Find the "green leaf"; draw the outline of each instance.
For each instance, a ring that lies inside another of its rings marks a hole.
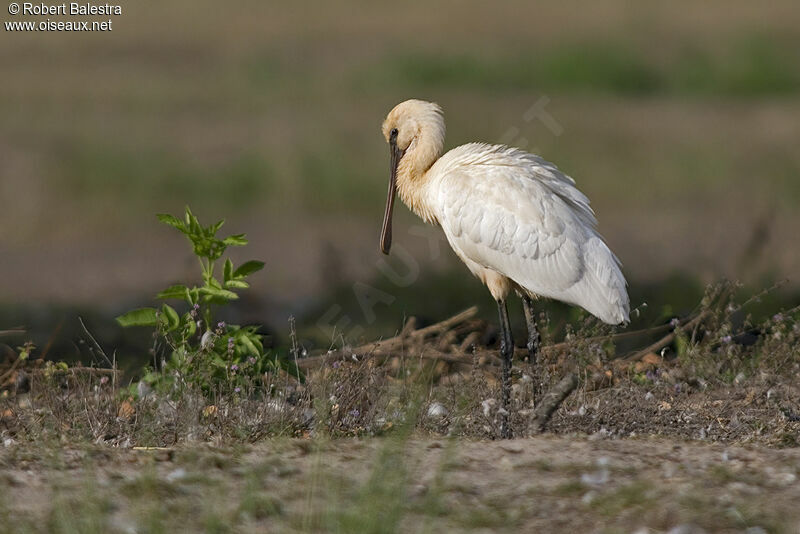
[[[186,286],[178,284],[179,285],[173,285],[161,292],[155,297],[158,299],[177,299],[184,300],[182,299],[190,300],[190,296],[188,288]]]
[[[224,284],[228,288],[232,288],[245,289],[250,287],[250,285],[246,282],[242,280],[229,280]]]
[[[256,326],[248,326],[241,329],[236,333],[237,337],[240,341],[246,338],[249,342],[251,344],[256,347],[257,354],[262,354],[264,350],[262,340],[261,342],[263,336],[255,332],[259,328]]]
[[[233,292],[228,290],[211,287],[204,287],[199,289],[200,293],[204,295],[207,302],[210,298],[226,300],[225,301],[238,299],[238,295]]]
[[[156,314],[157,310],[153,308],[139,308],[126,313],[116,318],[116,320],[122,327],[141,326],[156,326],[157,322]]]
[[[180,324],[180,318],[177,312],[173,308],[166,304],[162,304],[162,309],[163,315],[166,319],[166,323],[169,330],[174,330],[178,328]]]
[[[185,219],[186,217],[186,225],[194,236],[202,232],[202,228],[197,218],[191,211],[187,205]]]
[[[236,269],[233,274],[233,278],[238,278],[245,277],[258,271],[262,269],[265,265],[265,263],[261,261],[252,260],[246,262]]]
[[[245,234],[237,234],[228,237],[223,240],[223,243],[227,246],[243,246],[248,244],[248,240],[245,238]]]
[[[186,231],[186,227],[180,220],[173,216],[169,214],[157,214],[157,219],[163,223],[173,227],[185,233]]]
[[[197,326],[196,322],[194,318],[192,318],[191,314],[187,312],[183,317],[187,337],[191,337],[195,334],[197,330]]]
[[[258,349],[251,339],[245,335],[240,337],[239,336],[239,340],[252,355],[256,356],[260,356],[260,353]]]
[[[226,283],[227,282],[233,277],[233,264],[231,260],[227,259],[224,265],[223,279]]]

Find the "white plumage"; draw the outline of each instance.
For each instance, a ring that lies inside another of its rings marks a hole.
[[[381,237],[381,250],[388,254],[392,239],[391,226],[395,192],[408,207],[426,221],[440,225],[453,249],[474,275],[486,285],[498,304],[501,335],[503,410],[501,436],[511,437],[508,419],[511,362],[513,355],[513,342],[506,306],[507,295],[513,289],[522,296],[528,329],[528,346],[531,363],[535,361],[539,340],[531,298],[546,297],[582,307],[606,323],[619,324],[629,320],[629,300],[619,261],[596,230],[597,222],[586,196],[575,187],[575,182],[550,163],[537,156],[507,146],[472,143],[460,146],[442,155],[445,127],[441,109],[438,105],[418,100],[409,100],[396,106],[383,123],[383,133],[390,146],[390,181]]]
[[[511,288],[535,298],[546,297],[582,307],[610,325],[627,322],[629,318],[629,301],[619,261],[596,230],[597,221],[586,196],[576,188],[574,180],[540,157],[506,146],[470,142],[441,155],[445,130],[441,110],[436,104],[410,99],[398,105],[390,113],[383,126],[384,135],[391,144],[392,130],[396,131],[392,154],[392,182],[384,227],[391,224],[391,206],[395,188],[406,204],[425,220],[441,226],[452,248],[473,273],[485,283],[497,300],[503,300]]]
[[[541,296],[580,306],[607,323],[614,324],[628,321],[629,305],[625,282],[618,260],[595,230],[596,220],[587,198],[575,188],[573,180],[539,157],[505,146],[471,143],[452,150],[440,158],[428,171],[429,189],[437,219],[455,252],[478,278],[485,278],[482,269],[492,270],[510,279],[514,286],[534,297]]]

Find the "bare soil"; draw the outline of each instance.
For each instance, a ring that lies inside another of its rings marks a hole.
[[[80,515],[85,521],[96,500],[95,522],[108,532],[144,532],[158,530],[209,530],[211,524],[223,525],[219,531],[255,532],[340,531],[639,532],[797,532],[800,527],[800,482],[800,451],[654,438],[626,439],[549,435],[508,441],[464,441],[419,437],[403,440],[393,438],[349,439],[321,442],[305,440],[277,440],[233,448],[203,444],[159,450],[110,449],[105,447],[62,448],[45,453],[38,444],[14,444],[0,449],[4,531],[47,530],[59,516],[67,523]]]
[[[264,379],[279,386],[274,394],[222,389],[202,395],[189,385],[174,391],[117,389],[111,370],[46,366],[11,357],[0,379],[0,532],[462,532],[733,533],[797,533],[800,529],[800,381],[796,311],[778,313],[755,329],[737,331],[730,319],[707,308],[672,325],[672,333],[641,350],[609,360],[601,345],[608,340],[628,340],[633,333],[597,335],[592,326],[569,334],[565,342],[543,344],[536,365],[526,360],[527,349],[517,349],[509,414],[514,440],[499,440],[500,412],[496,349],[479,343],[490,331],[472,308],[438,323],[418,329],[412,317],[397,336],[356,347],[347,347],[297,360],[307,373],[303,383],[280,371]],[[566,398],[538,436],[532,416],[546,402],[541,394],[572,373],[580,375],[579,387]],[[732,310],[722,288],[708,301]],[[686,344],[676,355],[668,350],[674,338]],[[661,356],[648,350],[665,345]]]
[[[752,380],[726,387],[704,387],[696,382],[694,388],[686,383],[672,384],[656,384],[646,387],[624,381],[615,386],[591,392],[580,392],[565,404],[565,408],[556,413],[548,428],[555,433],[578,432],[619,437],[635,437],[641,435],[656,435],[681,439],[716,441],[741,444],[755,443],[776,447],[797,447],[800,433],[800,394],[796,382],[774,377],[770,379]]]

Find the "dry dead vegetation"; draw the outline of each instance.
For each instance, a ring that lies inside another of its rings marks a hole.
[[[546,337],[538,366],[526,361],[527,352],[519,348],[515,363],[511,421],[516,440],[494,441],[498,434],[497,352],[486,344],[492,329],[470,309],[440,323],[418,329],[412,318],[396,337],[360,347],[346,347],[298,360],[306,380],[278,373],[238,390],[201,393],[188,383],[179,391],[152,391],[143,385],[120,388],[115,372],[23,362],[11,351],[0,375],[3,391],[0,401],[1,531],[158,532],[179,528],[214,531],[461,531],[470,529],[611,532],[797,532],[800,527],[798,433],[800,429],[800,325],[795,308],[757,322],[747,315],[747,303],[736,304],[731,285],[711,288],[693,316],[645,331],[613,333],[588,320],[557,343]],[[617,355],[621,344],[642,348]],[[545,395],[560,388],[566,399]],[[543,416],[542,405],[558,410]]]

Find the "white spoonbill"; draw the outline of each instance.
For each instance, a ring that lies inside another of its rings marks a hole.
[[[510,437],[507,418],[510,396],[510,371],[514,347],[505,300],[512,289],[522,297],[528,330],[528,349],[533,364],[538,349],[539,337],[532,308],[532,299],[547,297],[582,307],[606,323],[617,324],[629,321],[629,300],[619,260],[610,250],[596,229],[597,222],[587,197],[576,188],[575,181],[538,156],[508,146],[473,143],[462,145],[442,155],[445,132],[442,110],[437,104],[419,100],[407,100],[393,108],[382,125],[382,132],[390,147],[390,182],[380,241],[381,252],[389,254],[392,237],[391,227],[395,192],[415,214],[427,222],[440,225],[455,253],[488,288],[498,305],[501,334],[503,416],[501,426],[501,437]]]

